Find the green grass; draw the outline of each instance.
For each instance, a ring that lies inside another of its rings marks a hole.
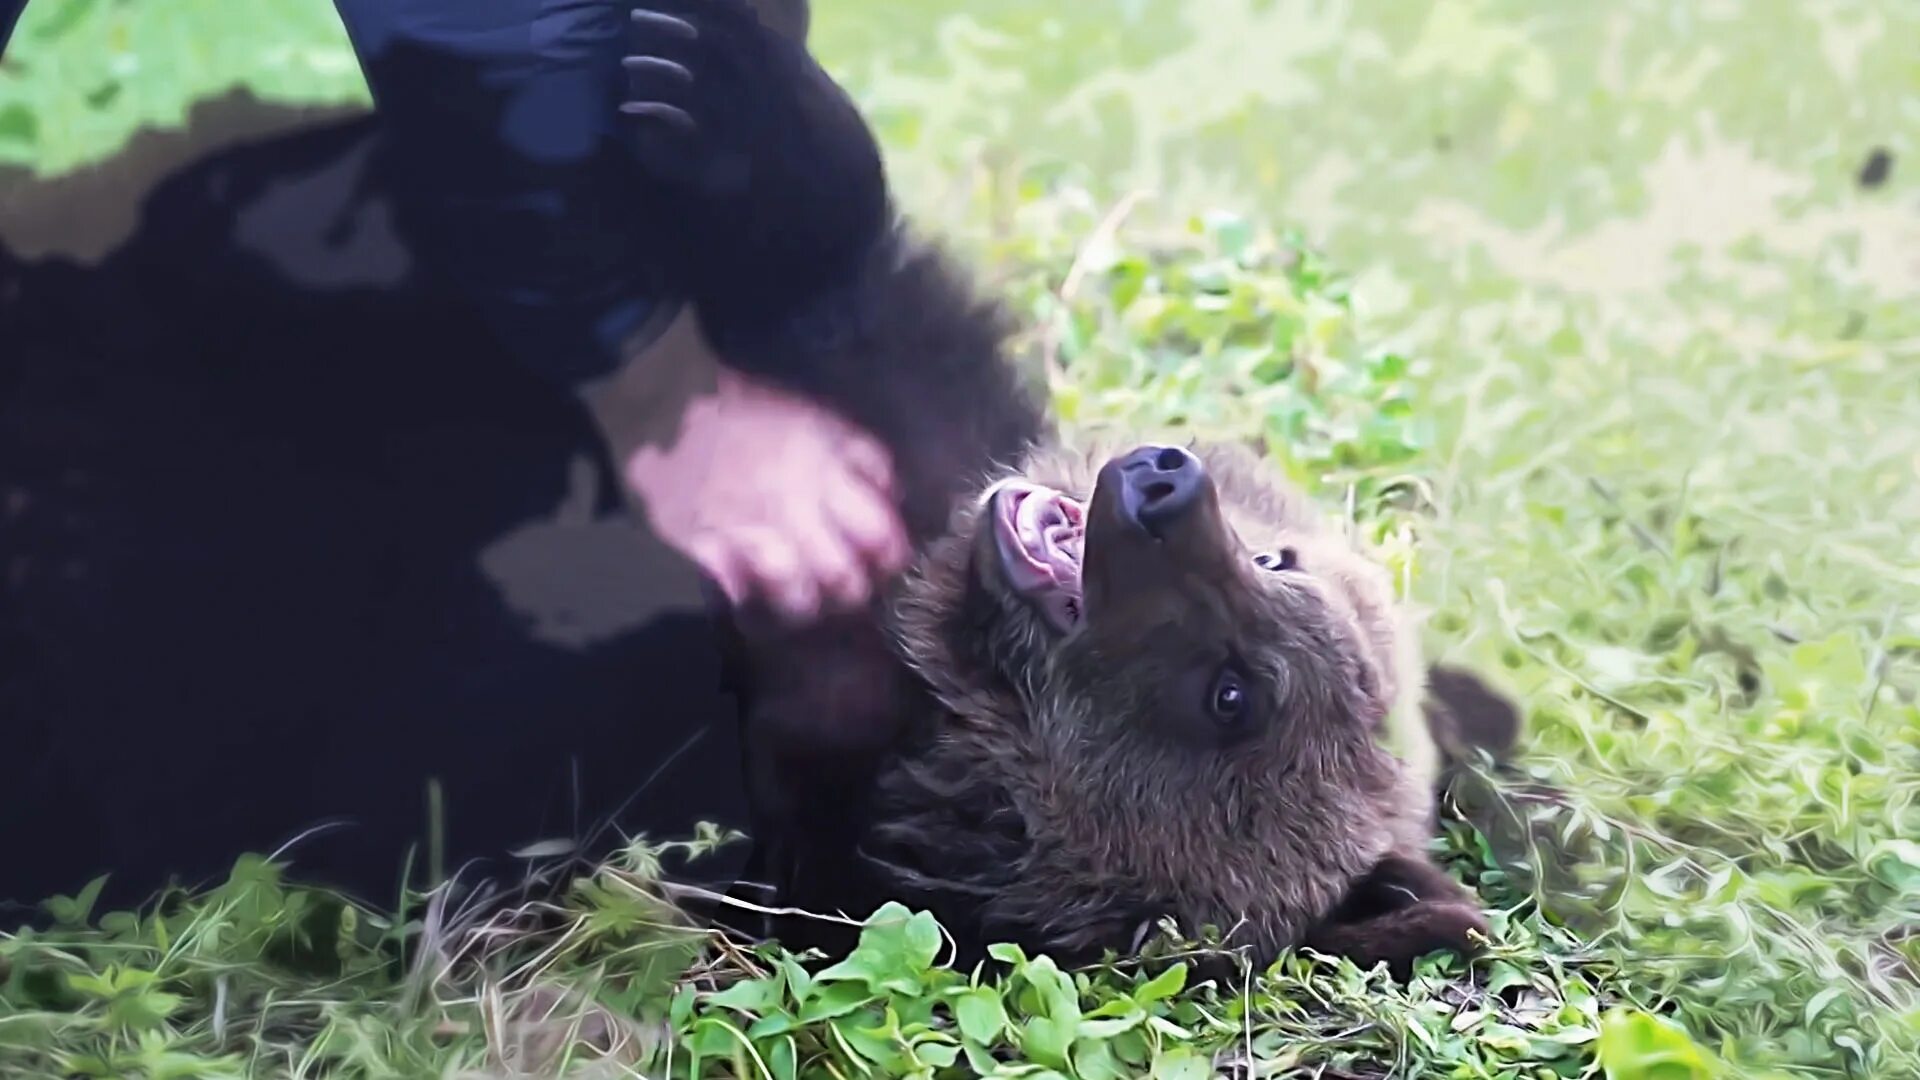
[[[1207,1076],[1210,1064],[1272,1076],[1920,1076],[1920,705],[1920,152],[1910,102],[1920,98],[1920,12],[1899,4],[1755,5],[1366,5],[1334,13],[1268,0],[1059,4],[847,4],[819,12],[821,50],[875,112],[910,204],[959,239],[1030,319],[1022,355],[1049,371],[1060,412],[1075,431],[1120,421],[1266,436],[1276,461],[1381,540],[1430,618],[1434,650],[1497,673],[1527,704],[1523,781],[1468,785],[1437,849],[1497,912],[1493,953],[1469,968],[1437,960],[1407,989],[1347,967],[1294,956],[1247,986],[1201,988],[1112,968],[1070,974],[1018,955],[1007,981],[979,980],[940,964],[937,927],[888,911],[850,962],[810,980],[779,952],[731,953],[676,923],[642,849],[582,883],[543,929],[524,911],[484,927],[416,911],[392,920],[289,885],[250,860],[226,887],[156,913],[97,916],[75,903],[57,933],[0,939],[0,1072],[161,1077],[503,1075],[576,1025],[637,1075],[961,1075],[991,1054],[1005,1076]],[[135,123],[176,119],[184,102],[240,82],[303,101],[359,99],[324,3],[168,26],[196,4],[35,1],[0,78],[0,153],[56,171],[111,150]],[[1895,151],[1890,183],[1862,192],[1851,177],[1870,145]]]

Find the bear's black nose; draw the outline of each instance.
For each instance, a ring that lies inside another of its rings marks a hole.
[[[1183,448],[1150,445],[1135,449],[1120,459],[1122,505],[1126,514],[1153,536],[1159,537],[1197,503],[1204,486],[1205,470],[1201,460]]]

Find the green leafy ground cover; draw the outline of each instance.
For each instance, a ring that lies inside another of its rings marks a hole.
[[[582,883],[542,929],[523,911],[482,926],[423,909],[390,919],[287,884],[259,861],[161,913],[95,913],[78,897],[58,933],[0,937],[0,1074],[169,1077],[513,1075],[572,1043],[578,1075],[866,1075],[1639,1077],[1920,1075],[1920,808],[1920,112],[1920,8],[1890,3],[1312,5],[1269,0],[821,3],[818,48],[875,113],[909,204],[968,249],[1032,318],[1022,352],[1047,373],[1070,428],[1125,422],[1267,437],[1276,460],[1380,541],[1431,618],[1434,651],[1497,672],[1526,703],[1530,726],[1521,779],[1467,784],[1438,848],[1497,912],[1492,952],[1469,968],[1436,960],[1411,986],[1300,956],[1241,986],[1206,987],[1118,968],[1074,973],[1013,953],[1005,980],[951,970],[925,917],[884,911],[854,958],[811,977],[780,952],[734,953],[676,925],[643,849]],[[56,172],[110,151],[138,124],[175,122],[189,101],[237,85],[296,101],[364,100],[344,39],[320,0],[234,8],[175,0],[34,0],[0,74],[0,156]],[[1858,180],[1876,146],[1894,163],[1881,183]]]

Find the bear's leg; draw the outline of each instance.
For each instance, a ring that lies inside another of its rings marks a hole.
[[[1386,857],[1353,887],[1339,908],[1307,934],[1302,945],[1323,954],[1348,957],[1364,969],[1385,961],[1394,979],[1409,978],[1414,961],[1434,951],[1452,951],[1468,957],[1479,951],[1472,934],[1486,935],[1489,925],[1471,894],[1428,860],[1395,852]]]

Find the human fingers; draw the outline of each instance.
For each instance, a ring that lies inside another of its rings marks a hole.
[[[872,575],[886,576],[903,570],[909,557],[909,547],[903,523],[894,504],[857,477],[846,475],[822,492],[824,514]]]
[[[819,589],[791,539],[770,528],[748,528],[736,532],[729,538],[744,569],[746,589],[762,597],[778,617],[793,621],[805,620],[818,613],[820,600]]]
[[[734,546],[726,542],[725,538],[716,534],[706,534],[688,541],[685,554],[717,586],[731,606],[738,607],[744,602],[748,593],[748,586],[746,570]]]
[[[836,452],[849,471],[858,476],[885,496],[891,496],[896,488],[893,455],[880,441],[868,433],[846,423],[836,446]]]
[[[851,610],[865,603],[871,594],[870,575],[860,556],[825,508],[826,492],[820,492],[820,501],[796,507],[800,512],[789,525],[788,533],[825,603],[838,610]]]

